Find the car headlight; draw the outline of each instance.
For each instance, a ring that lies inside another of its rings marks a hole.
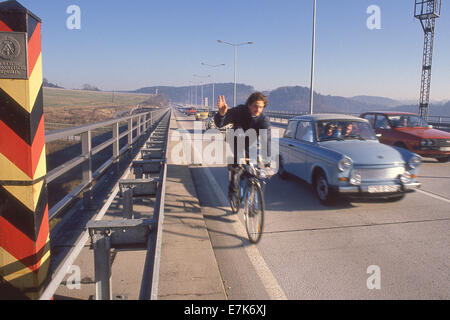
[[[401,183],[406,184],[410,182],[411,182],[412,176],[410,172],[406,171],[400,176],[400,179]]]
[[[361,183],[362,179],[360,174],[355,172],[353,172],[350,178],[350,184],[355,185],[361,185]]]
[[[423,147],[427,147],[427,146],[429,147],[435,145],[435,141],[431,139],[423,139],[425,140],[421,140],[420,145]]]
[[[413,157],[409,160],[408,164],[410,168],[415,169],[419,167],[422,163],[422,159],[419,157],[415,156]]]
[[[338,169],[342,172],[343,172],[351,168],[353,164],[351,159],[347,157],[341,159],[338,164]]]

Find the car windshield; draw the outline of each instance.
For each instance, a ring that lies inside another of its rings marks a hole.
[[[328,120],[324,121],[318,121],[317,123],[318,141],[339,140],[348,140],[352,139],[365,140],[375,140],[376,137],[372,129],[368,123],[359,121],[349,120]]]
[[[429,125],[428,124],[425,120],[418,116],[414,115],[389,115],[388,118],[390,122],[392,127],[396,128],[409,127],[426,127]]]

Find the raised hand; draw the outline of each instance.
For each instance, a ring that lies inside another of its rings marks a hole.
[[[228,106],[226,102],[225,96],[219,96],[218,104],[217,104],[219,111],[219,112],[221,116],[225,116],[228,110]]]

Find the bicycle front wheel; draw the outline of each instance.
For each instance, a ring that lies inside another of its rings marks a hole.
[[[233,213],[236,214],[239,212],[240,206],[240,198],[237,193],[233,193],[229,195],[230,206],[232,210]]]
[[[261,238],[263,230],[264,220],[264,200],[261,188],[258,184],[251,184],[249,187],[245,197],[244,216],[246,229],[250,242],[257,244]]]

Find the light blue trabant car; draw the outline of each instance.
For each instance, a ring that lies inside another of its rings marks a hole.
[[[372,128],[367,120],[353,116],[334,114],[317,114],[296,117],[290,120],[284,136],[280,138],[280,164],[278,174],[284,179],[290,174],[295,175],[313,186],[313,190],[322,204],[330,204],[339,196],[344,196],[349,198],[362,197],[375,197],[389,199],[396,201],[402,199],[406,193],[413,191],[421,186],[417,179],[418,169],[422,162],[421,157],[405,149],[388,146],[379,142]]]

